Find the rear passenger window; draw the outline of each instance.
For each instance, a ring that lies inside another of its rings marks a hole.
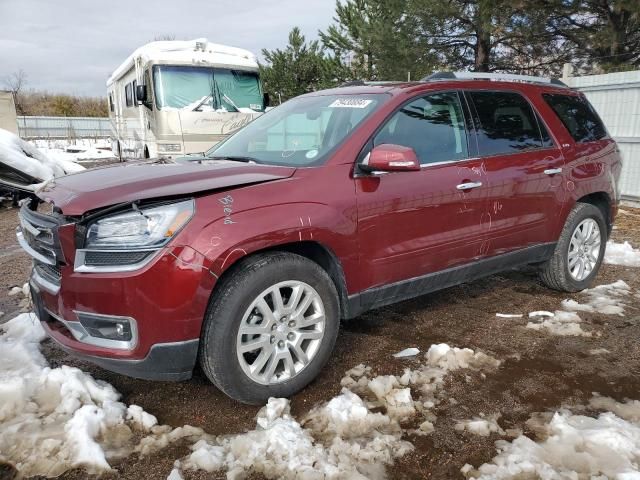
[[[421,164],[433,163],[467,158],[468,154],[467,139],[462,110],[458,94],[454,92],[434,94],[420,98],[400,108],[384,126],[374,138],[374,146],[382,144],[395,144],[413,148]]]
[[[469,94],[475,106],[479,121],[477,128],[478,134],[479,152],[481,156],[516,153],[524,150],[543,147],[542,135],[535,115],[530,105],[520,94],[512,92],[476,91]]]
[[[586,142],[598,140],[608,136],[607,132],[602,122],[589,102],[584,98],[580,96],[556,94],[543,94],[544,99],[558,116],[573,138],[577,142]]]

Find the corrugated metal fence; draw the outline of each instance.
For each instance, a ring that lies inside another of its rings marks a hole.
[[[35,116],[18,116],[17,120],[20,138],[29,139],[58,138],[105,138],[110,136],[111,131],[109,118],[85,117],[57,117]]]
[[[620,191],[624,198],[640,201],[640,71],[631,71],[589,76],[562,78],[568,85],[583,92],[598,112],[610,133],[616,140],[620,148],[623,159],[623,169],[620,181]]]

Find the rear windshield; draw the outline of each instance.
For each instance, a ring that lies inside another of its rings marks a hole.
[[[602,122],[591,105],[584,97],[571,95],[553,94],[543,94],[544,99],[558,116],[573,138],[577,142],[587,142],[599,140],[608,136],[607,132]]]

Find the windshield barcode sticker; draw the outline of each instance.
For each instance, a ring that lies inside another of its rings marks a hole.
[[[329,108],[365,108],[372,103],[372,99],[348,98],[341,98],[337,99],[329,105]]]

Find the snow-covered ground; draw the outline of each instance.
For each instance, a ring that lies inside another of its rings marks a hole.
[[[227,472],[228,478],[241,478],[252,471],[268,478],[386,479],[386,469],[415,448],[412,439],[431,434],[440,427],[435,408],[443,402],[455,403],[448,397],[445,376],[458,370],[475,371],[486,377],[502,367],[502,361],[484,353],[442,344],[431,345],[423,355],[416,346],[401,352],[394,361],[406,366],[399,375],[380,375],[362,363],[347,371],[341,382],[342,393],[293,417],[287,399],[273,398],[257,413],[255,428],[246,432],[216,437],[189,425],[177,428],[158,424],[155,417],[138,406],[123,404],[117,391],[110,385],[70,366],[51,368],[39,350],[44,332],[32,313],[22,313],[0,327],[0,460],[15,465],[22,475],[55,476],[78,466],[92,473],[110,471],[113,461],[133,454],[150,455],[177,441],[190,443],[191,453],[177,460],[169,478],[177,480],[191,470]],[[587,405],[568,406],[557,411],[532,415],[526,425],[531,433],[525,436],[522,430],[502,427],[501,412],[471,412],[468,418],[457,419],[455,430],[468,437],[495,435],[504,438],[496,443],[498,453],[492,461],[482,465],[464,465],[462,475],[478,479],[640,479],[640,400],[617,401],[596,394]],[[619,316],[625,314],[625,301],[632,291],[624,281],[618,281],[579,293],[578,300],[565,300],[557,312],[536,311],[531,319],[556,320],[560,313],[595,312]],[[24,294],[18,286],[15,295]]]
[[[111,145],[109,139],[87,139],[65,140],[46,140],[41,139],[29,141],[47,156],[55,160],[63,160],[79,162],[90,160],[94,160],[115,158],[111,150]]]

